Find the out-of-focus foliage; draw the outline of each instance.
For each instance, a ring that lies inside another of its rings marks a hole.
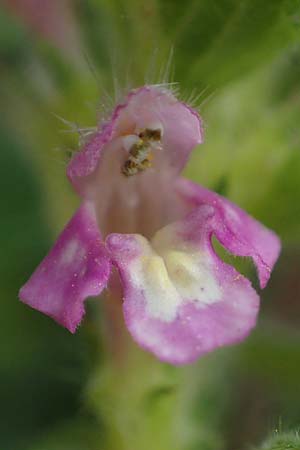
[[[259,446],[259,450],[289,450],[289,449],[293,450],[298,450],[300,447],[300,440],[299,433],[295,432],[297,433],[279,433],[269,439],[260,447]]]
[[[299,373],[300,369],[300,202],[300,2],[296,0],[147,0],[89,0],[36,2],[37,21],[17,9],[28,0],[6,0],[0,10],[0,68],[1,124],[0,131],[2,188],[0,234],[1,305],[0,414],[0,448],[4,450],[146,450],[156,448],[186,450],[242,450],[258,444],[281,420],[283,429],[298,429],[300,419]],[[65,178],[65,167],[71,152],[78,148],[78,138],[57,116],[83,127],[95,125],[101,104],[108,105],[107,92],[113,97],[119,86],[161,81],[166,71],[171,47],[174,51],[171,67],[174,81],[178,81],[184,98],[191,96],[205,120],[206,142],[196,150],[186,171],[189,177],[229,197],[282,236],[284,250],[268,289],[262,294],[263,310],[257,329],[246,342],[232,349],[224,349],[204,358],[192,367],[177,369],[163,365],[137,350],[140,372],[134,373],[134,363],[125,374],[107,372],[107,360],[99,358],[97,311],[90,311],[84,326],[76,336],[71,336],[48,319],[22,305],[17,299],[18,289],[31,273],[77,205],[77,200]],[[66,40],[50,39],[54,34],[41,32],[48,15],[43,13],[43,4],[53,6],[65,23]],[[270,450],[300,449],[298,435],[275,436],[260,448]],[[69,13],[59,14],[60,6]]]

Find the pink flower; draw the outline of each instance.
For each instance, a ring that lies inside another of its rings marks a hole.
[[[6,7],[13,14],[18,17],[31,29],[47,40],[55,45],[60,49],[65,50],[65,54],[70,56],[70,51],[73,55],[77,54],[76,45],[79,49],[79,41],[77,27],[72,8],[72,2],[69,0],[4,0],[3,2]]]
[[[187,363],[218,347],[238,342],[246,337],[255,324],[259,306],[259,297],[247,279],[221,260],[213,249],[211,241],[214,235],[228,251],[235,255],[251,257],[257,267],[261,288],[265,287],[280,250],[280,243],[277,236],[228,200],[198,185],[179,176],[193,148],[202,142],[203,134],[201,120],[196,111],[176,99],[172,93],[162,86],[146,86],[130,92],[125,101],[116,107],[109,122],[103,124],[91,139],[69,164],[67,171],[68,177],[82,199],[82,205],[66,227],[55,245],[19,293],[22,301],[55,319],[59,323],[74,333],[84,314],[84,300],[89,296],[99,295],[107,285],[113,265],[117,268],[123,291],[123,307],[125,320],[128,330],[139,345],[155,354],[159,359],[175,364]]]

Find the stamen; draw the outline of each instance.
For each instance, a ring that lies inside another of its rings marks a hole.
[[[123,138],[123,147],[129,152],[129,156],[121,168],[121,172],[127,177],[132,176],[149,168],[152,166],[153,153],[152,152],[158,149],[161,149],[162,127],[160,126],[153,128],[145,128],[141,130],[134,135],[128,135]]]

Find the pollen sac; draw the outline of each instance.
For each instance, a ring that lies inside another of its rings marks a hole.
[[[139,137],[143,140],[150,141],[160,141],[161,139],[161,129],[152,129],[146,128],[139,133]]]
[[[133,160],[129,158],[130,159],[126,160],[122,168],[122,173],[126,176],[132,176],[136,174],[140,170],[137,165]]]
[[[137,135],[129,136],[124,137],[124,144],[125,149],[129,152],[129,156],[122,166],[121,171],[126,177],[132,176],[149,168],[152,166],[153,152],[161,148],[162,128],[143,128]],[[130,146],[127,144],[131,144]]]

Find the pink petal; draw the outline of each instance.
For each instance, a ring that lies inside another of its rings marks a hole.
[[[88,203],[82,205],[61,234],[53,248],[41,263],[28,281],[20,290],[20,299],[25,303],[51,317],[73,333],[84,315],[84,308],[83,304],[86,297],[99,295],[107,283],[110,272],[110,261],[104,246],[101,240],[101,236],[96,222],[94,208]]]
[[[177,100],[171,92],[164,88],[156,86],[144,86],[129,93],[124,102],[116,106],[109,121],[101,125],[99,130],[85,146],[71,161],[67,170],[68,177],[77,190],[83,194],[85,183],[91,180],[87,177],[92,175],[98,166],[105,150],[110,151],[115,150],[118,139],[133,133],[135,129],[150,128],[152,123],[160,123],[163,127],[162,150],[159,164],[177,172],[183,168],[193,148],[202,142],[202,134],[201,123],[198,113],[183,103]]]
[[[140,235],[126,235],[114,234],[107,237],[107,245],[114,263],[119,271],[124,291],[124,316],[129,331],[139,345],[155,354],[159,359],[174,364],[184,364],[192,362],[202,355],[218,347],[238,342],[246,337],[255,324],[259,305],[259,298],[248,280],[218,258],[211,245],[211,237],[215,227],[216,211],[211,206],[203,206],[196,209],[182,221],[171,224],[159,231],[150,243]]]
[[[185,200],[190,203],[193,207],[205,204],[213,206],[218,214],[218,218],[215,223],[214,234],[223,246],[232,253],[238,256],[251,257],[257,268],[261,288],[265,287],[270,277],[271,272],[280,252],[281,246],[278,236],[227,199],[189,180],[183,179],[178,180],[178,190]]]

